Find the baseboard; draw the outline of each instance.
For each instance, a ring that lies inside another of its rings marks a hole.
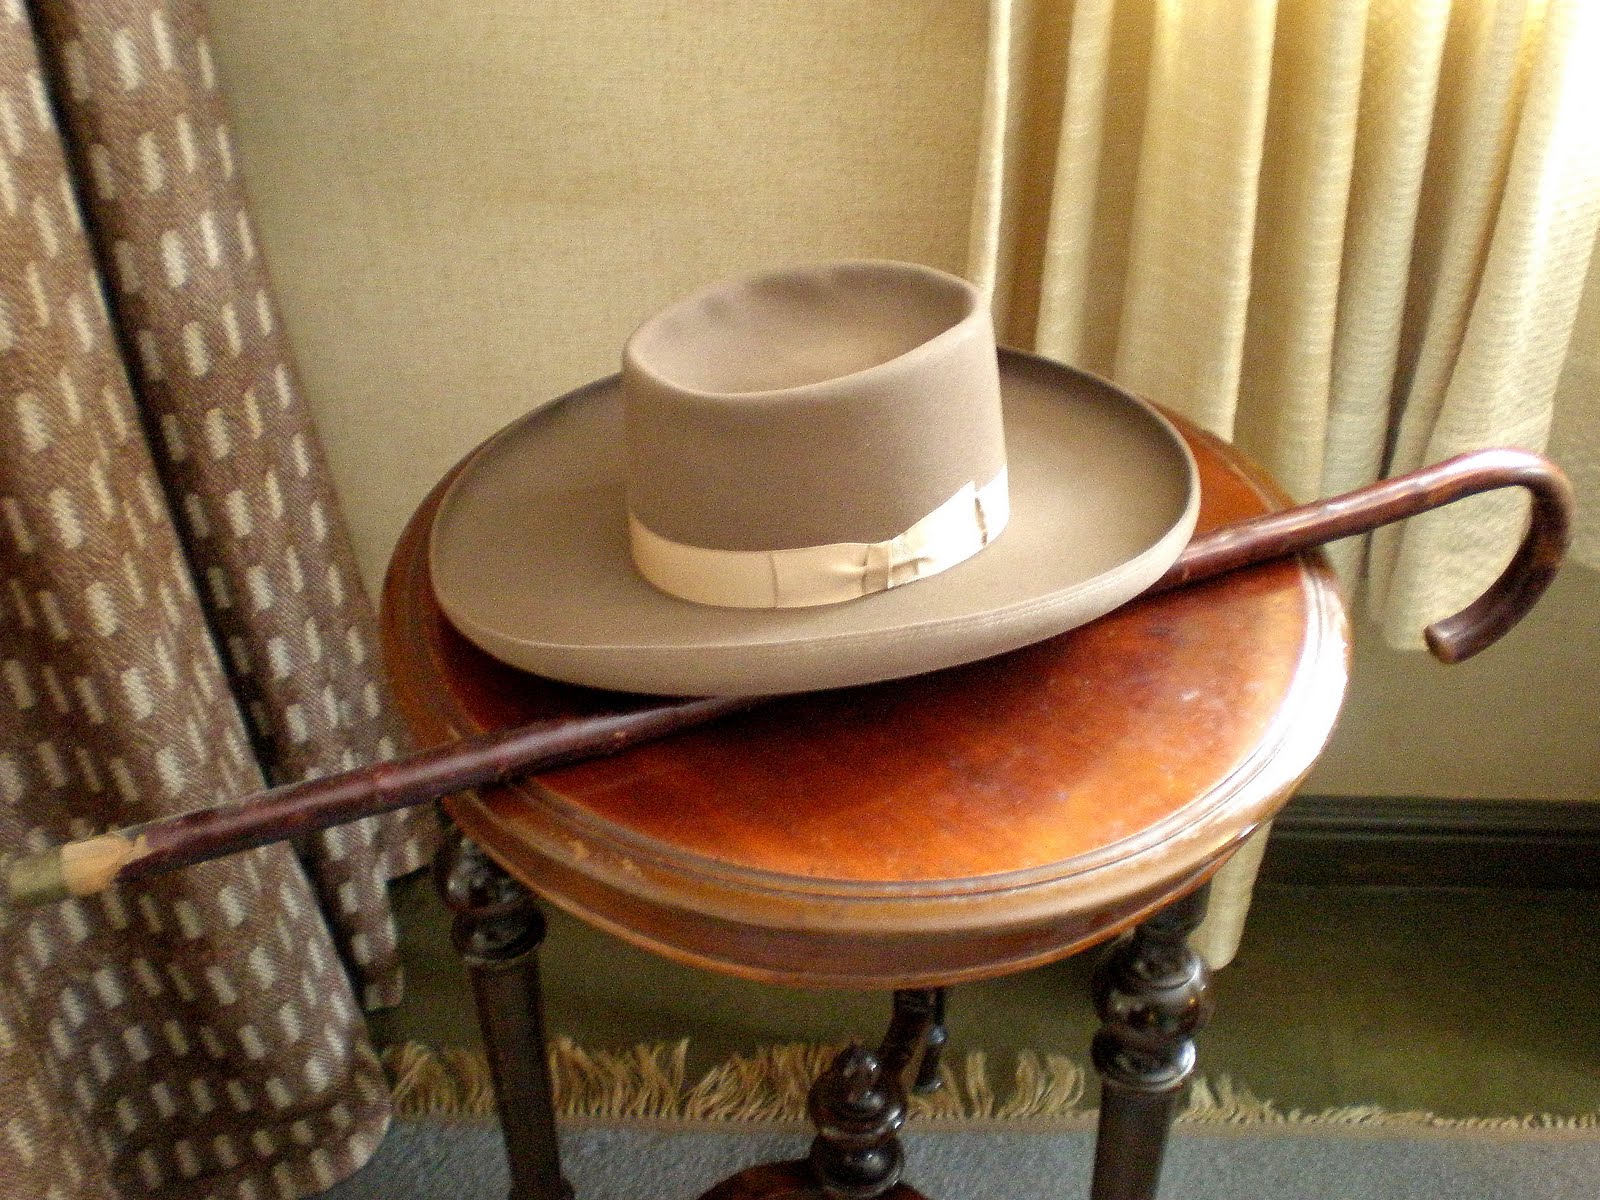
[[[1583,888],[1600,887],[1600,804],[1544,801],[1498,801],[1301,795],[1292,800],[1275,823],[1262,868],[1261,881],[1280,884],[1377,886]]]

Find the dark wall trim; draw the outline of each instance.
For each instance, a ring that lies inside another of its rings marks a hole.
[[[1262,868],[1261,881],[1280,884],[1473,887],[1600,888],[1600,803],[1540,801],[1497,801],[1302,795],[1293,799],[1276,821]]]

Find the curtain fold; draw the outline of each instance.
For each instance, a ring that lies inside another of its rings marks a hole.
[[[1258,221],[1250,277],[1246,334],[1240,352],[1241,366],[1234,440],[1272,473],[1290,494],[1305,498],[1320,492],[1332,389],[1332,365],[1369,14],[1365,3],[1329,0],[1313,3],[1285,0],[1278,13],[1269,95],[1273,98],[1263,136],[1258,210],[1272,219]]]
[[[36,848],[394,754],[399,736],[376,673],[373,621],[274,311],[237,175],[199,8],[182,3],[51,1],[0,6],[0,682],[0,849]],[[321,1190],[366,1161],[388,1121],[388,1088],[365,1033],[359,1005],[394,1002],[401,983],[384,883],[426,858],[431,819],[412,816],[365,823],[10,919],[0,931],[0,1173],[7,1196],[302,1196]]]
[[[1315,470],[1320,470],[1322,487],[1334,495],[1363,485],[1382,475],[1389,436],[1389,413],[1396,375],[1423,177],[1449,11],[1448,3],[1414,3],[1410,0],[1375,0],[1369,11],[1362,71],[1363,78],[1334,330],[1326,433],[1319,467],[1293,468],[1297,493],[1315,489]],[[1357,579],[1363,547],[1348,541],[1329,548],[1345,579]]]
[[[1132,224],[1112,378],[1139,392],[1177,405],[1206,429],[1230,435],[1241,375],[1257,197],[1262,170],[1262,147],[1273,55],[1273,21],[1277,0],[1212,0],[1159,6],[1153,32],[1145,125],[1132,200]]]
[[[1062,67],[1065,75],[1048,210],[1030,215],[1030,223],[1043,227],[1036,322],[1031,330],[1013,322],[1013,337],[1032,339],[1039,352],[1101,372],[1108,372],[1116,354],[1116,326],[1124,296],[1124,264],[1131,233],[1132,203],[1149,88],[1149,60],[1153,14],[1151,7],[1106,0],[1083,0],[1072,5]]]

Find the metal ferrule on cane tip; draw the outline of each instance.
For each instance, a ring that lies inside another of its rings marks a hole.
[[[62,855],[59,848],[22,855],[5,864],[5,902],[7,907],[18,908],[47,904],[68,898],[71,894],[64,871]]]

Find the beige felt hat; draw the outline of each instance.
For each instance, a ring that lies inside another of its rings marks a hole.
[[[626,343],[622,373],[573,391],[501,431],[465,462],[438,509],[430,549],[431,578],[443,612],[466,637],[505,662],[562,681],[655,694],[780,693],[859,684],[933,670],[1015,649],[1090,621],[1142,592],[1174,562],[1193,530],[1199,497],[1193,461],[1179,434],[1155,411],[1114,386],[1047,360],[996,348],[987,307],[972,284],[929,268],[889,262],[838,262],[780,271],[705,288],[648,321]]]

